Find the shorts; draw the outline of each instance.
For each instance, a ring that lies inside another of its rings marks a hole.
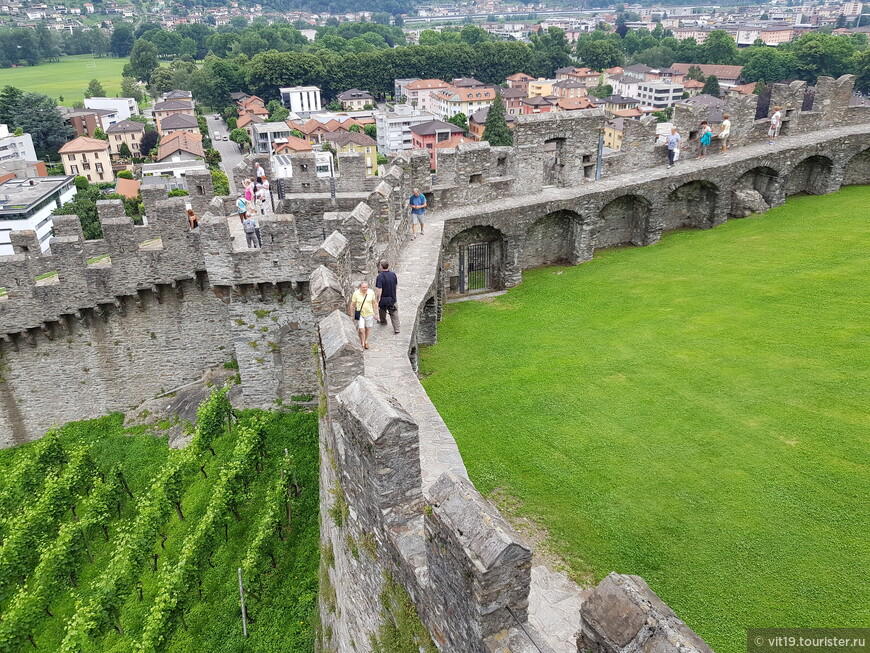
[[[768,132],[768,136],[773,138],[777,136],[779,132],[779,128],[777,127],[775,128],[770,128]]]
[[[730,135],[722,135],[724,136],[719,136],[717,137],[721,143],[723,147],[727,147],[729,138]]]
[[[358,323],[358,329],[362,330],[366,328],[372,328],[374,324],[374,314],[366,316],[360,316]]]
[[[412,212],[411,217],[412,224],[416,225],[423,224],[424,220],[425,214],[421,213],[422,214],[417,214]]]

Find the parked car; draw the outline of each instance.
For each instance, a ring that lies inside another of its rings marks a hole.
[[[215,130],[214,132],[214,136],[215,140],[220,140],[221,138],[221,134],[219,131]]]
[[[214,114],[213,119],[215,120],[219,120],[220,118],[219,114]]]
[[[225,141],[229,140],[227,134],[224,134],[223,136],[223,140]]]

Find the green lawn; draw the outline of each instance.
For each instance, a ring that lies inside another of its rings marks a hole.
[[[747,627],[844,627],[870,624],[869,541],[870,528],[870,256],[870,187],[850,187],[830,197],[797,197],[764,215],[730,222],[711,231],[686,231],[668,235],[657,246],[597,251],[594,260],[578,267],[529,270],[520,286],[492,301],[451,304],[439,332],[439,344],[423,353],[424,385],[456,438],[472,479],[485,494],[499,487],[522,502],[521,512],[538,519],[578,578],[591,572],[596,581],[611,571],[641,575],[718,653],[745,651]]]
[[[108,96],[117,96],[121,91],[121,70],[129,59],[109,57],[94,58],[90,55],[63,56],[58,63],[45,62],[33,67],[5,68],[0,70],[0,87],[11,85],[26,91],[43,93],[57,100],[63,95],[63,104],[70,107],[73,102],[83,100],[85,91],[90,80],[97,79],[101,82]]]

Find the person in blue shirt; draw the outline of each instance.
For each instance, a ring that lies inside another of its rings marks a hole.
[[[416,238],[416,225],[420,225],[420,234],[424,236],[424,220],[425,210],[427,206],[427,198],[420,192],[418,188],[414,188],[412,196],[409,199],[409,206],[411,210],[412,240]]]
[[[236,205],[240,221],[243,222],[247,216],[247,203],[243,195],[240,195],[236,201]]]
[[[672,168],[679,154],[681,138],[676,127],[671,127],[671,133],[667,138],[668,160],[668,168]]]

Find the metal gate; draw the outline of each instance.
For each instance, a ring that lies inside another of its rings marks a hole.
[[[490,243],[477,243],[468,245],[465,249],[460,252],[460,267],[461,273],[460,288],[463,293],[490,288]]]

